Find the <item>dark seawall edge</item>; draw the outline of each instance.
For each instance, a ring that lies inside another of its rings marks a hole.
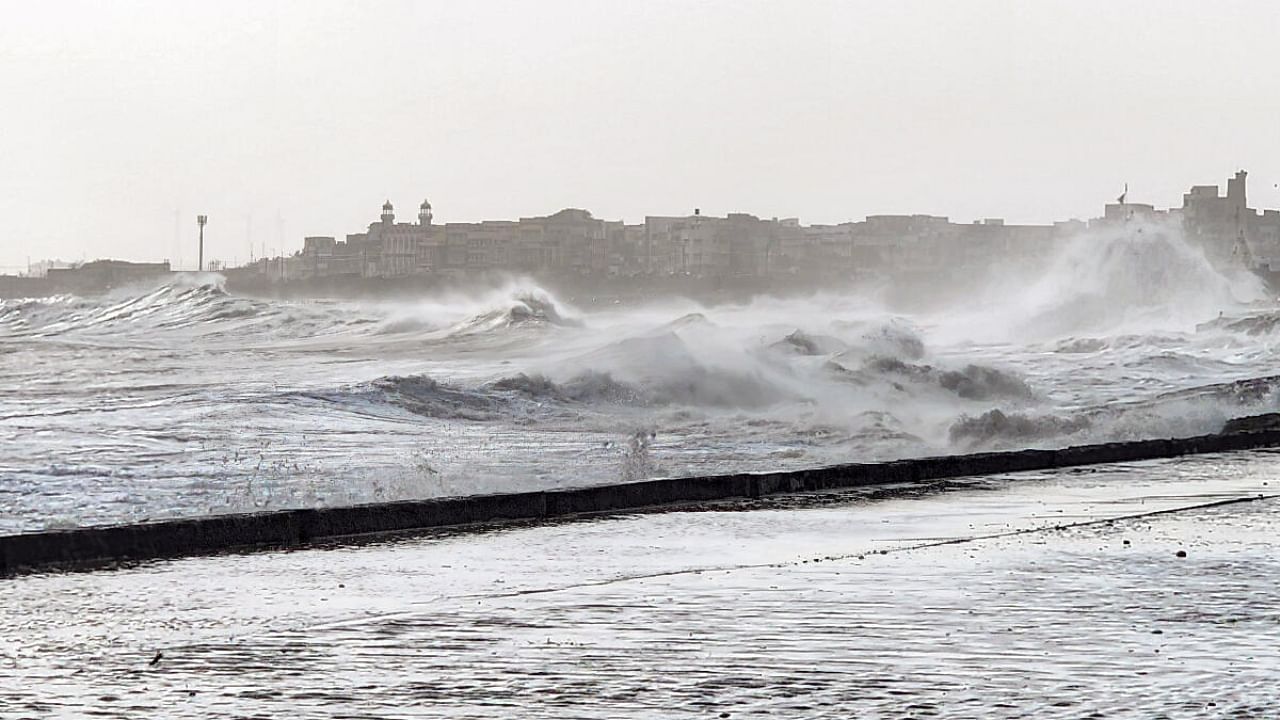
[[[397,534],[481,523],[545,520],[591,514],[781,494],[905,484],[947,479],[1246,450],[1280,446],[1280,423],[1257,423],[1262,429],[1233,430],[1230,422],[1224,432],[1194,437],[1105,443],[1052,450],[1022,450],[919,458],[877,463],[835,465],[804,470],[661,479],[605,486],[391,502],[343,507],[283,510],[27,533],[0,537],[0,576],[42,570],[93,568],[120,563],[214,554],[227,551],[289,548],[353,537]]]

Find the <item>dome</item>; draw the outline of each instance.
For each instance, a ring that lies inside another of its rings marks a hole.
[[[420,210],[431,210],[431,205],[428,200],[424,200],[420,206]]]
[[[385,211],[389,211],[393,210],[393,204],[388,199],[381,208]]]

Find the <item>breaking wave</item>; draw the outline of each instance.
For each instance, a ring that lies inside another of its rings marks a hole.
[[[450,333],[456,335],[474,334],[521,327],[582,327],[581,320],[566,315],[557,301],[550,295],[544,292],[522,292],[499,306],[482,312],[459,324]]]
[[[243,320],[273,314],[273,307],[266,302],[231,296],[217,283],[192,285],[165,284],[145,292],[122,290],[97,298],[86,299],[73,296],[58,296],[44,299],[0,302],[0,324],[10,335],[33,336],[51,336],[77,334],[101,334],[135,330],[168,331],[185,329],[224,321]]]
[[[707,305],[688,300],[610,301],[579,309],[531,280],[465,293],[443,291],[409,300],[296,302],[236,297],[214,281],[122,290],[100,298],[63,297],[0,302],[0,358],[21,391],[0,399],[1,414],[64,436],[60,443],[11,443],[10,464],[37,468],[41,483],[66,479],[42,457],[87,442],[54,418],[95,411],[104,429],[89,461],[59,464],[104,467],[103,452],[123,458],[117,465],[133,468],[134,447],[156,446],[155,463],[174,463],[172,449],[201,444],[231,446],[245,433],[271,439],[282,477],[324,464],[342,482],[376,463],[413,466],[421,452],[463,493],[474,475],[565,483],[628,452],[627,479],[659,472],[696,474],[992,448],[1049,447],[1087,442],[1212,432],[1230,418],[1277,408],[1277,382],[1271,377],[1279,316],[1274,307],[1246,304],[1248,284],[1211,269],[1177,238],[1135,235],[1065,249],[1047,274],[988,297],[955,297],[948,308],[905,315],[854,292]],[[1127,276],[1154,262],[1166,265],[1136,279],[1137,291],[1124,286]],[[145,479],[176,474],[167,467],[128,470]],[[56,388],[42,385],[45,372],[75,377]],[[32,358],[57,363],[54,370],[31,370]],[[199,466],[216,467],[202,445]]]
[[[1090,420],[1082,417],[1071,418],[1052,415],[1034,415],[1023,413],[1006,413],[998,409],[993,409],[975,417],[963,416],[949,428],[949,437],[952,443],[968,448],[983,446],[1026,446],[1050,439],[1059,439],[1079,433],[1091,427]]]
[[[1029,401],[1036,399],[1036,394],[1022,377],[1013,372],[983,365],[969,364],[953,370],[940,369],[929,365],[914,364],[897,358],[885,357],[874,357],[854,371],[834,359],[825,366],[843,380],[866,386],[878,382],[887,383],[899,390],[906,390],[908,386],[940,388],[966,400],[988,400],[998,398],[1015,398]]]
[[[1038,339],[1192,330],[1199,323],[1266,298],[1263,282],[1249,272],[1214,268],[1202,250],[1185,240],[1178,222],[1144,223],[1137,222],[1089,231],[1066,242],[1037,272],[1019,268],[995,277],[984,295],[967,304],[974,310],[957,312],[951,334],[966,332],[970,337],[1021,342]]]
[[[1053,447],[1062,445],[1162,437],[1189,436],[1217,432],[1232,418],[1277,412],[1280,408],[1280,376],[1265,376],[1220,383],[1213,383],[1159,394],[1147,399],[1080,409],[1071,413],[1047,411],[1007,411],[996,408],[975,416],[962,415],[948,429],[949,440],[958,449],[1003,449],[1033,446]]]
[[[488,386],[492,390],[512,392],[533,398],[588,404],[644,405],[652,401],[644,391],[633,385],[617,381],[608,374],[589,371],[575,376],[562,383],[553,382],[545,376],[520,374],[495,381]]]
[[[580,327],[583,323],[552,295],[534,285],[513,285],[476,296],[447,296],[435,301],[411,303],[366,303],[327,301],[279,301],[229,295],[220,276],[205,275],[196,280],[145,287],[123,288],[99,297],[85,298],[67,295],[38,299],[0,300],[0,336],[39,338],[75,336],[82,338],[154,338],[158,334],[182,334],[207,338],[259,339],[267,341],[344,335],[415,336],[480,334],[510,328],[549,326]]]

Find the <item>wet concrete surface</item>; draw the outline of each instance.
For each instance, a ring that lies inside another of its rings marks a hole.
[[[27,576],[0,581],[0,717],[584,717],[1262,718],[1280,716],[1280,592],[1280,514],[1280,455],[1257,452],[984,479],[968,488],[932,495],[792,508],[647,514],[329,549],[178,560],[117,571]]]

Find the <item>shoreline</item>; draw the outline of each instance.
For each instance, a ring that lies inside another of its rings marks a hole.
[[[213,516],[127,525],[94,526],[0,536],[0,576],[42,571],[104,568],[119,564],[241,551],[275,550],[489,524],[567,520],[597,514],[655,509],[680,510],[715,501],[758,498],[819,491],[896,486],[924,486],[939,480],[1280,447],[1280,415],[1272,414],[1232,420],[1218,433],[1192,437],[1106,443],[1051,450],[1023,450],[929,457],[880,463],[846,464],[795,471],[660,479],[571,489],[469,496],[324,508],[311,508]]]

